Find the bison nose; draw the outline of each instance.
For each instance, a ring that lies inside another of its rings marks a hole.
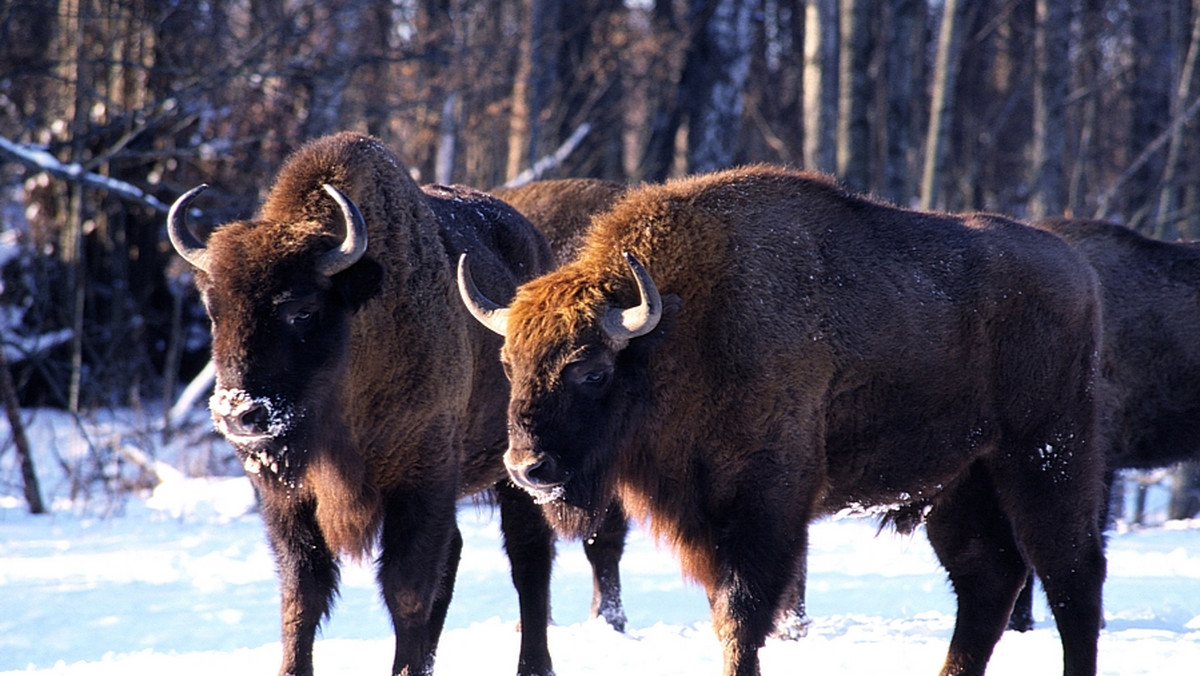
[[[229,434],[241,437],[261,437],[269,435],[271,420],[270,414],[266,406],[259,402],[255,402],[240,408],[235,412],[225,417],[225,423]]]
[[[516,484],[530,492],[546,492],[561,484],[562,480],[557,469],[557,464],[552,457],[541,456],[516,465],[510,464],[508,468],[510,476]]]

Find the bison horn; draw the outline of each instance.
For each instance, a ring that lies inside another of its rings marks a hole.
[[[202,184],[193,188],[182,195],[173,203],[168,212],[168,235],[173,246],[180,256],[197,269],[207,272],[208,258],[205,244],[194,235],[187,225],[187,210],[195,197],[208,188],[208,184]]]
[[[317,269],[326,276],[330,277],[345,270],[360,260],[367,250],[368,239],[367,228],[361,213],[355,204],[339,190],[331,185],[325,183],[322,188],[339,204],[346,224],[346,236],[339,247],[324,254],[317,260]]]
[[[478,289],[471,276],[467,263],[467,256],[465,252],[459,257],[457,276],[458,287],[462,300],[473,317],[490,330],[502,336],[506,334],[508,314],[508,309],[495,303],[489,299]]]
[[[616,342],[625,342],[650,333],[658,324],[662,315],[662,302],[657,288],[649,274],[640,262],[630,252],[624,252],[624,257],[636,281],[641,301],[637,306],[621,310],[613,309],[606,314],[601,326],[605,333]]]

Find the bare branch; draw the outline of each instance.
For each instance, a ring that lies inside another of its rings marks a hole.
[[[83,166],[77,163],[63,163],[48,151],[15,143],[0,136],[0,154],[37,171],[43,171],[68,182],[81,184],[87,187],[103,189],[120,197],[149,207],[165,214],[170,206],[130,183],[85,170]]]
[[[523,171],[501,187],[507,188],[520,187],[538,179],[548,171],[560,165],[575,149],[590,130],[590,123],[584,122],[565,140],[553,154],[542,157],[531,167]]]
[[[1094,218],[1102,220],[1108,217],[1110,204],[1114,196],[1133,175],[1144,165],[1185,125],[1200,112],[1200,97],[1197,97],[1180,116],[1175,119],[1167,128],[1163,130],[1123,172],[1109,188],[1099,197],[1097,209]]]

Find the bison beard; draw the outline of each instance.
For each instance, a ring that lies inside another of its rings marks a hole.
[[[728,676],[758,674],[757,651],[802,579],[809,520],[847,508],[894,510],[899,519],[925,513],[928,536],[958,596],[958,617],[942,674],[982,674],[1030,566],[1037,571],[1049,595],[1063,645],[1063,674],[1094,675],[1105,564],[1098,525],[1105,460],[1096,435],[1094,384],[1099,346],[1099,300],[1095,276],[1080,256],[1048,233],[993,215],[953,216],[902,210],[848,194],[820,176],[760,165],[634,189],[593,223],[574,261],[521,286],[507,308],[476,292],[460,261],[460,293],[474,316],[506,338],[502,353],[512,385],[507,463],[514,478],[533,492],[595,505],[611,489],[633,516],[647,516],[653,533],[678,548],[685,571],[705,585]],[[679,311],[654,308],[659,292],[679,296]]]

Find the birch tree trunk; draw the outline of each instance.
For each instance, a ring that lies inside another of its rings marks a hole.
[[[838,0],[809,0],[806,9],[804,36],[804,79],[803,83],[804,113],[803,117],[804,133],[803,157],[805,166],[810,169],[832,173],[836,168],[836,153],[838,98],[837,66],[838,60]]]
[[[950,131],[952,112],[954,108],[954,86],[961,54],[961,41],[959,37],[960,0],[945,0],[937,44],[937,52],[932,82],[931,108],[929,125],[927,130],[921,186],[920,207],[927,210],[936,208],[940,198],[940,173]]]

